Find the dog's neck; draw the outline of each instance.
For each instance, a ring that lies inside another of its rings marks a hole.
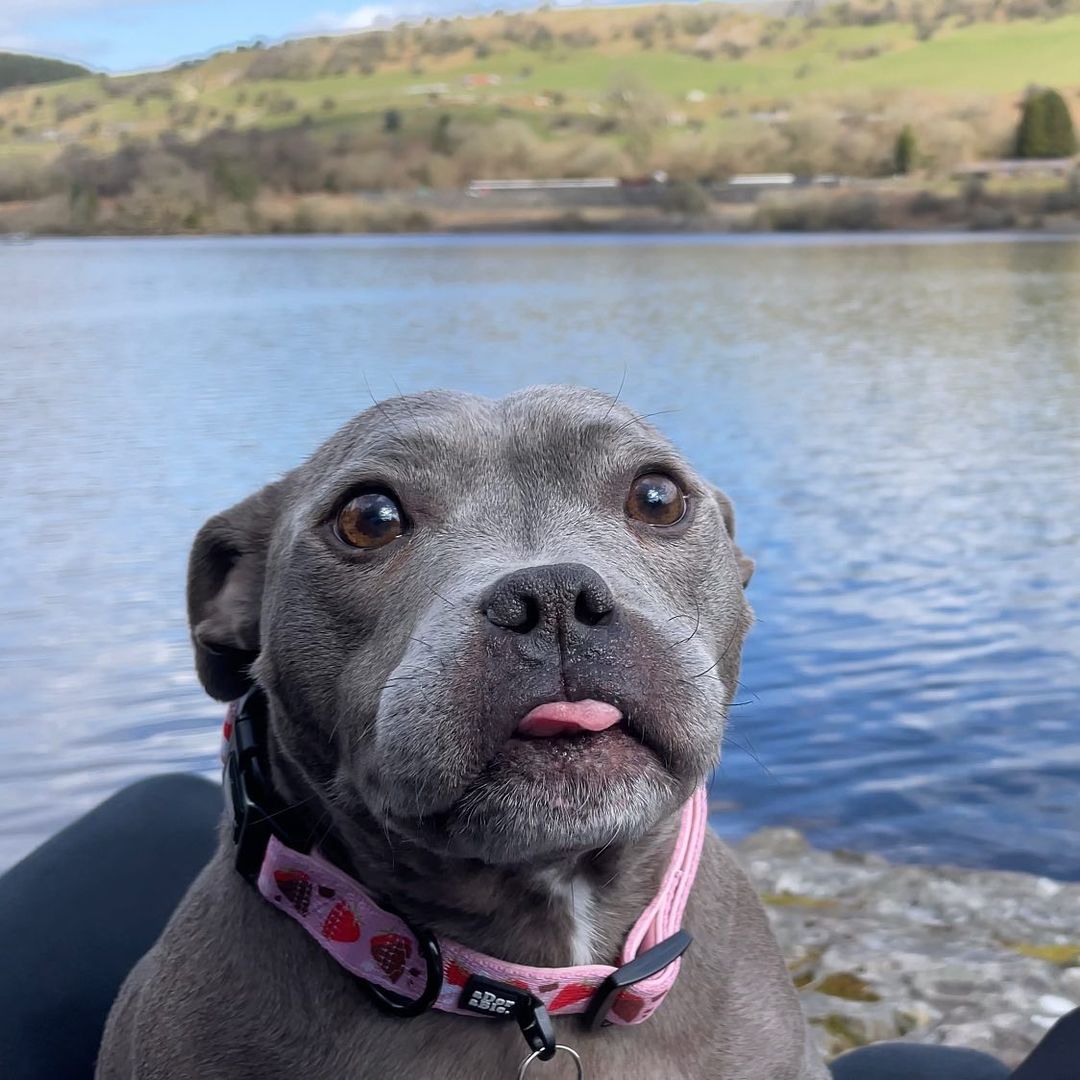
[[[437,853],[404,836],[391,832],[361,805],[347,813],[327,803],[287,761],[273,761],[274,788],[290,805],[302,807],[312,838],[323,854],[362,885],[375,898],[389,904],[410,923],[489,955],[513,962],[546,967],[616,962],[627,933],[657,891],[672,852],[679,826],[678,811],[658,824],[638,842],[547,860],[539,864],[491,865],[475,859]]]

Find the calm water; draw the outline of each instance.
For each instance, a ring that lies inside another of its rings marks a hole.
[[[161,769],[214,772],[219,712],[193,678],[184,624],[183,583],[187,548],[200,522],[290,466],[369,400],[365,376],[378,396],[441,384],[496,395],[535,381],[572,381],[616,390],[626,370],[625,399],[657,420],[736,501],[742,545],[759,560],[751,594],[758,613],[724,760],[714,784],[717,828],[733,836],[770,822],[799,825],[819,844],[879,851],[893,857],[1028,869],[1080,879],[1080,243],[1007,241],[710,241],[547,238],[534,240],[356,239],[57,241],[0,248],[0,862],[3,866],[120,784]]]

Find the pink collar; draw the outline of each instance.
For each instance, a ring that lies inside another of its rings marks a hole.
[[[589,1025],[642,1023],[654,1012],[675,983],[690,936],[679,928],[696,875],[707,826],[707,798],[703,787],[684,805],[675,848],[657,893],[629,932],[620,957],[620,968],[598,964],[545,969],[499,960],[447,939],[434,943],[432,935],[415,932],[403,919],[378,904],[359,884],[315,851],[304,854],[270,833],[254,880],[261,895],[296,922],[345,969],[386,994],[375,993],[382,1002],[427,999],[427,1006],[458,1015],[520,1015],[519,1006],[542,1004],[552,1016],[588,1013]],[[242,831],[236,796],[237,763],[245,760],[234,731],[238,715],[243,716],[243,703],[233,703],[226,716],[226,783],[237,819],[237,836]]]

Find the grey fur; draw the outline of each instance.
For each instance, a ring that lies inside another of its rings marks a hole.
[[[302,810],[326,853],[416,924],[500,957],[542,965],[611,961],[667,865],[680,805],[714,768],[751,613],[743,591],[753,567],[734,544],[732,507],[651,426],[597,391],[543,386],[496,401],[438,391],[384,402],[352,420],[298,469],[205,525],[194,542],[189,579],[189,614],[199,674],[211,695],[236,697],[254,677],[269,695],[274,788]],[[526,1048],[515,1025],[431,1013],[405,1022],[378,1013],[351,978],[235,873],[225,835],[218,854],[192,887],[161,938],[128,979],[110,1016],[97,1072],[99,1080],[318,1077],[500,1080],[513,1076]],[[684,923],[695,939],[675,988],[658,1013],[642,1025],[587,1034],[571,1018],[557,1021],[560,1038],[580,1050],[589,1080],[712,1078],[719,1080],[814,1080],[827,1074],[813,1055],[799,1005],[758,899],[727,850],[711,833]],[[536,704],[565,697],[606,699],[623,709],[629,731],[578,755],[547,754],[510,737],[519,718]],[[365,483],[394,490],[412,523],[407,536],[371,554],[348,551],[326,525],[345,495]],[[628,518],[623,507],[631,483],[643,471],[670,472],[691,496],[691,511],[678,526],[658,531]],[[540,622],[528,635],[500,628],[485,615],[500,580],[522,571],[538,590]],[[581,620],[570,613],[577,589],[607,590],[611,618]],[[568,898],[574,889],[590,897],[587,935]],[[538,1063],[539,1077],[571,1075]]]

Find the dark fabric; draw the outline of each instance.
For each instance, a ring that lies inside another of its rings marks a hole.
[[[1014,1072],[1012,1080],[1077,1080],[1080,1076],[1080,1009],[1076,1009],[1060,1019],[1051,1029],[1025,1062]]]
[[[1010,1073],[1005,1065],[988,1055],[970,1050],[938,1046],[926,1046],[909,1043],[879,1043],[844,1054],[832,1063],[833,1080],[1008,1080]]]
[[[154,942],[186,889],[216,847],[216,824],[223,808],[220,787],[196,776],[170,775],[148,779],[126,788],[49,840],[0,878],[0,1075],[6,1080],[87,1080],[91,1075],[106,1015],[127,972]]]
[[[123,790],[67,828],[0,877],[0,1075],[5,1080],[89,1080],[107,1013],[127,972],[156,939],[183,893],[213,852],[222,804],[219,786],[193,776],[170,775],[148,779]],[[887,1042],[855,1050],[832,1062],[833,1080],[1010,1080],[1008,1068],[986,1054],[961,1049]],[[1080,1013],[1079,1009],[1060,1020],[1011,1080],[1080,1080]]]

